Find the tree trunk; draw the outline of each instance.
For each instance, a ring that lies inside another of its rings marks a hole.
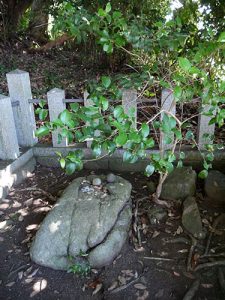
[[[34,0],[31,7],[31,16],[30,20],[29,29],[28,30],[30,35],[38,42],[42,44],[42,43],[46,43],[48,39],[48,31],[47,33],[48,25],[48,13],[49,5],[50,5],[52,1],[50,0]]]
[[[24,13],[30,6],[32,4],[33,0],[2,0],[3,7],[2,20],[1,20],[5,38],[11,38],[15,36],[20,19]]]

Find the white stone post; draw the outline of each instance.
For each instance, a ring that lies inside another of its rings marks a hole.
[[[10,98],[2,95],[0,95],[0,159],[5,160],[15,159],[20,156],[19,155],[19,149],[16,131],[13,114]]]
[[[199,148],[199,149],[203,150],[205,144],[210,144],[213,142],[212,139],[208,138],[205,138],[204,135],[207,134],[210,136],[214,135],[215,128],[215,124],[209,125],[208,125],[211,118],[210,116],[206,116],[202,114],[205,113],[209,111],[210,107],[210,105],[205,105],[201,107],[203,108],[203,109],[201,114],[199,115],[198,120],[198,128],[197,137],[197,141]]]
[[[122,105],[124,109],[125,114],[130,115],[130,113],[133,109],[134,115],[134,119],[135,119],[132,125],[135,129],[137,126],[137,91],[133,89],[123,89],[122,92]]]
[[[20,146],[25,147],[29,147],[34,145],[38,141],[35,135],[36,126],[34,112],[33,104],[29,103],[28,100],[32,98],[31,87],[30,82],[29,73],[24,71],[18,70],[7,73],[7,78],[8,86],[11,102],[19,102],[19,105],[13,106],[13,111],[16,129],[18,141]]]
[[[53,121],[58,118],[60,113],[64,111],[66,109],[66,105],[63,101],[65,98],[65,91],[61,89],[55,88],[54,88],[47,93],[48,106],[49,110],[50,121]],[[68,143],[67,138],[63,138],[61,142],[62,143],[58,143],[58,135],[59,135],[61,131],[59,128],[52,133],[52,141],[53,147],[64,147],[68,146]]]
[[[176,114],[176,101],[174,98],[174,96],[172,90],[167,89],[163,89],[162,91],[161,100],[161,110],[164,110],[169,112],[174,115]],[[171,149],[173,145],[172,144],[174,140],[174,135],[173,133],[169,134],[170,139],[171,137],[172,143],[170,144],[166,144],[165,141],[165,134],[162,132],[160,132],[160,149],[162,152],[162,153],[166,150]],[[163,119],[164,113],[162,113],[161,116],[161,120]]]

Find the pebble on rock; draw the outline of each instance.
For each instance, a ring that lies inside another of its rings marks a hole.
[[[107,179],[106,177],[108,183],[114,183],[116,180],[116,176],[112,173],[111,173],[107,175]]]
[[[102,182],[100,178],[95,178],[92,180],[92,184],[95,186],[101,186]]]

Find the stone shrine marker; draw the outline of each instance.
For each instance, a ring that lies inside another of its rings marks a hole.
[[[108,265],[116,258],[121,250],[127,238],[129,228],[132,214],[130,197],[132,186],[126,179],[110,174],[107,176],[98,176],[92,175],[85,177],[75,179],[66,189],[53,208],[46,217],[40,227],[32,244],[30,251],[31,259],[38,264],[58,270],[68,270],[73,265],[80,260],[80,253],[84,253],[88,254],[86,258],[88,264],[92,267],[96,268]]]

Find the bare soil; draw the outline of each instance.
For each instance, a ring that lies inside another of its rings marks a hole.
[[[168,210],[168,218],[160,224],[151,225],[148,220],[147,211],[152,202],[146,184],[147,178],[139,173],[124,173],[120,175],[130,180],[133,186],[132,197],[134,214],[129,238],[120,255],[110,266],[97,270],[93,270],[88,277],[81,277],[75,274],[62,271],[57,271],[37,265],[30,260],[29,253],[29,247],[39,225],[54,203],[44,193],[40,192],[38,188],[50,193],[55,197],[59,197],[66,186],[76,177],[91,174],[87,169],[72,176],[66,176],[61,169],[55,169],[38,166],[33,174],[23,183],[12,189],[8,197],[0,203],[0,222],[7,221],[7,226],[0,231],[0,300],[6,300],[31,299],[53,300],[105,299],[109,300],[118,299],[178,299],[183,299],[185,294],[196,279],[200,279],[200,285],[194,299],[225,299],[221,285],[218,279],[218,272],[225,273],[225,266],[204,268],[196,272],[195,267],[205,262],[219,260],[224,262],[224,258],[203,258],[199,257],[204,253],[208,236],[215,218],[224,211],[224,208],[211,206],[201,193],[201,183],[199,183],[197,197],[204,226],[207,233],[206,239],[202,241],[197,241],[197,246],[192,254],[189,266],[194,270],[187,271],[187,260],[191,245],[191,239],[181,226],[181,206],[174,206]],[[224,257],[225,241],[225,235],[224,226],[218,225],[212,237],[209,249],[209,254],[222,253]],[[140,234],[138,239],[137,228],[139,228]],[[29,190],[31,187],[38,190],[34,191]],[[99,171],[95,173],[106,173]]]

